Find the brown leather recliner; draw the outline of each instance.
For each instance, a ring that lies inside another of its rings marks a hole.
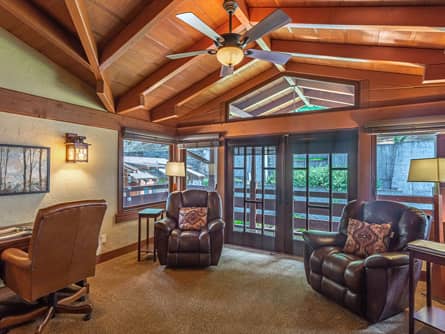
[[[180,192],[174,192],[169,194],[166,205],[166,218],[155,223],[155,245],[159,259],[160,265],[175,266],[204,266],[217,265],[221,255],[224,241],[224,228],[225,224],[222,218],[222,208],[220,195],[216,192],[209,192],[202,190],[187,190]],[[183,207],[207,207],[207,226],[199,231],[183,231],[178,228],[179,209]]]
[[[97,201],[82,201],[61,204],[39,210],[34,223],[32,235],[28,252],[15,248],[6,249],[1,256],[4,266],[3,279],[7,287],[28,303],[35,303],[36,308],[24,314],[17,313],[13,316],[5,317],[0,320],[0,329],[3,333],[11,326],[30,320],[41,314],[46,313],[45,319],[37,329],[37,333],[41,332],[48,321],[57,313],[82,313],[86,315],[85,320],[89,319],[93,308],[88,301],[73,306],[73,303],[88,296],[89,287],[85,279],[95,275],[96,254],[100,229],[107,206],[106,202],[102,200]],[[61,290],[73,284],[77,284],[73,292],[68,294],[65,298],[60,298]]]
[[[304,261],[307,281],[316,290],[363,317],[373,324],[401,312],[408,306],[409,256],[406,250],[407,243],[419,239],[428,239],[430,229],[430,219],[421,211],[396,202],[386,201],[380,201],[364,202],[352,201],[344,208],[338,232],[307,231],[303,232],[305,244]],[[390,240],[388,252],[372,255],[366,258],[362,258],[352,254],[343,253],[343,249],[347,236],[349,218],[357,219],[374,224],[391,223],[393,235]],[[420,276],[421,268],[421,261],[415,261],[416,283]]]

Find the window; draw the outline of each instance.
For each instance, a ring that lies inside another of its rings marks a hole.
[[[376,158],[376,192],[378,198],[399,201],[418,208],[424,210],[428,211],[432,209],[431,199],[433,188],[433,183],[407,182],[410,163],[410,159],[427,158],[436,157],[436,135],[428,134],[426,135],[383,135],[377,136]]]
[[[236,120],[279,115],[321,111],[330,109],[347,108],[353,108],[356,104],[356,89],[354,83],[345,83],[291,76],[283,76],[273,81],[265,84],[231,102],[228,107],[228,120]]]
[[[123,178],[122,205],[124,209],[158,202],[165,201],[169,190],[169,179],[165,174],[165,167],[170,155],[170,145],[127,139],[123,139]]]
[[[208,148],[186,148],[186,189],[203,189],[211,191],[215,189],[217,182],[217,148],[214,147]]]

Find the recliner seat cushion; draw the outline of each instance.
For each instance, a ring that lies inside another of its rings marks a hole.
[[[168,250],[173,253],[182,252],[208,253],[210,250],[210,237],[207,231],[182,231],[176,228],[171,234],[168,243]]]
[[[350,264],[350,263],[362,259],[357,256],[352,254],[340,253],[332,253],[325,257],[322,266],[322,275],[337,283],[341,285],[346,285],[345,278],[345,273],[346,269]]]

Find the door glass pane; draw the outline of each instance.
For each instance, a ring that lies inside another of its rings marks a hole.
[[[324,205],[328,205],[328,196],[330,184],[329,155],[330,154],[310,154],[309,157],[309,200],[310,204]]]
[[[241,148],[237,146],[234,150],[234,167],[233,172],[234,178],[233,182],[234,188],[234,206],[233,229],[236,232],[244,232],[261,235],[274,236],[275,231],[276,217],[276,151],[274,147],[253,146]]]
[[[346,153],[336,153],[332,154],[332,167],[335,168],[347,168],[348,166],[348,154]]]
[[[293,168],[306,168],[306,154],[293,154]]]

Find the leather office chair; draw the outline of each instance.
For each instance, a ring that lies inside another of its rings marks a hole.
[[[87,300],[89,289],[86,279],[95,275],[96,254],[100,229],[107,206],[106,202],[102,200],[96,201],[83,201],[61,204],[39,210],[35,220],[28,253],[16,248],[6,249],[1,256],[4,266],[3,280],[6,286],[14,292],[26,302],[35,304],[35,308],[23,315],[16,311],[14,315],[0,319],[0,328],[4,333],[10,327],[29,320],[46,313],[44,320],[37,329],[36,333],[41,333],[48,321],[57,313],[81,313],[85,314],[84,320],[89,320],[92,310],[92,306]],[[61,290],[76,283],[76,291],[69,294],[64,298],[60,298]],[[72,304],[80,299],[84,300],[78,305]]]
[[[430,229],[430,219],[421,211],[396,202],[386,201],[380,201],[364,202],[352,201],[344,208],[338,232],[307,231],[303,233],[305,244],[304,261],[307,281],[314,289],[353,311],[373,323],[380,321],[401,312],[408,306],[409,256],[406,250],[407,243],[419,239],[428,239]],[[342,252],[346,241],[349,218],[357,219],[373,224],[390,223],[393,236],[390,240],[388,252],[373,255],[363,258]],[[421,270],[421,261],[415,261],[416,283],[420,276]]]
[[[220,195],[216,192],[209,192],[202,190],[186,190],[182,192],[174,192],[169,194],[166,206],[166,218],[155,223],[155,245],[159,259],[160,265],[175,266],[204,266],[217,265],[222,251],[224,240],[224,228],[225,224],[222,218],[221,200]],[[183,231],[178,228],[179,210],[183,207],[207,207],[207,226],[198,231]]]

